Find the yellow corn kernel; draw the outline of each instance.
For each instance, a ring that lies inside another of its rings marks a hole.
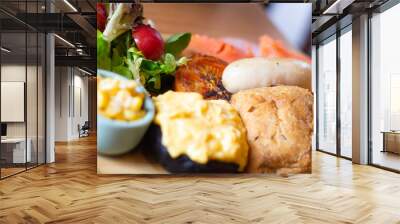
[[[119,120],[125,120],[125,118],[124,113],[120,113],[115,117],[114,118],[114,119]]]
[[[107,95],[103,92],[102,91],[98,91],[97,100],[97,104],[99,109],[103,109],[107,107],[108,103],[109,100]]]
[[[105,110],[105,115],[110,118],[117,118],[118,114],[120,114],[122,111],[122,104],[117,101],[113,99],[109,104]]]
[[[129,121],[137,120],[142,118],[143,116],[144,118],[145,112],[143,111],[138,111],[124,110],[123,114],[125,119]]]
[[[109,78],[105,78],[99,83],[98,88],[99,91],[102,91],[112,96],[116,94],[119,90],[119,80],[117,80]]]
[[[132,111],[140,111],[142,108],[144,99],[141,97],[132,97],[129,101],[128,100],[125,108]]]
[[[125,90],[119,90],[113,98],[113,100],[117,101],[118,102],[122,105],[123,105],[125,101],[129,100],[131,97],[129,91]]]
[[[126,89],[131,92],[131,91],[134,92],[137,86],[137,83],[135,81],[131,80],[127,81],[122,82],[122,80],[119,84],[119,88],[122,89]]]
[[[145,94],[136,92],[136,89],[138,85],[136,81],[132,80],[123,81],[110,78],[98,78],[98,107],[99,113],[111,119],[131,121],[139,119],[145,116],[146,112],[142,109],[144,101]]]

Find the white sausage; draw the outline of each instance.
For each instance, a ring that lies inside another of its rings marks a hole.
[[[297,86],[311,90],[311,69],[310,65],[304,62],[292,59],[265,58],[258,57],[254,58],[248,58],[235,61],[228,65],[223,72],[222,78],[222,82],[225,88],[231,93],[235,93],[241,90],[280,85],[286,85]]]

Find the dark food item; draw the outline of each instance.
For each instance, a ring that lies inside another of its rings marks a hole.
[[[193,161],[187,156],[179,156],[178,158],[174,159],[169,155],[168,151],[162,143],[162,135],[160,127],[158,125],[152,124],[146,134],[143,140],[142,145],[143,151],[146,156],[157,161],[167,170],[172,173],[237,173],[239,167],[237,164],[221,162],[217,161],[210,161],[206,164],[200,164]]]
[[[203,95],[204,99],[219,99],[230,100],[231,94],[223,87],[222,80],[222,75],[223,71],[227,65],[227,63],[215,57],[195,54],[190,59],[186,66],[182,66],[176,71],[175,78],[175,85],[174,87],[175,91],[188,92],[197,92]]]
[[[172,89],[174,85],[174,80],[175,80],[173,75],[162,75],[160,79],[161,85],[160,89],[155,89],[153,85],[148,85],[146,89],[152,97],[162,94]]]

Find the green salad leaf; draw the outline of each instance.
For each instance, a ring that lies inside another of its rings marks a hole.
[[[124,65],[117,65],[119,66],[114,66],[112,70],[114,72],[122,75],[123,76],[127,77],[131,79],[132,79],[131,76],[132,78],[132,74],[129,69],[129,68]]]
[[[100,68],[107,70],[111,70],[111,66],[110,49],[110,44],[106,41],[105,41],[101,32],[102,31],[97,30],[97,67]]]
[[[179,55],[189,44],[191,39],[191,33],[180,33],[173,35],[168,38],[165,43],[165,52],[168,53],[169,53],[175,56]]]
[[[169,74],[174,72],[177,66],[175,58],[172,54],[168,53],[166,53],[164,59],[164,64],[162,64],[161,63],[160,68],[163,72],[164,73]]]
[[[142,53],[136,47],[134,40],[132,39],[130,30],[113,39],[111,42],[107,42],[100,31],[97,31],[97,67],[103,69],[112,71],[131,79],[139,80],[150,92],[160,93],[166,87],[162,85],[167,85],[169,78],[167,77],[173,77],[176,68],[187,63],[187,58],[183,57],[176,59],[173,53],[166,52],[160,60],[156,61],[146,59]],[[169,42],[174,50],[174,52],[179,54],[187,45],[186,41],[190,40],[190,34],[179,34],[171,37]]]

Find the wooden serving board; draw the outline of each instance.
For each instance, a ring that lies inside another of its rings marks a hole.
[[[150,160],[144,156],[142,152],[136,150],[121,156],[107,156],[98,154],[97,159],[97,173],[100,174],[168,174],[168,172],[159,164],[154,161]]]

